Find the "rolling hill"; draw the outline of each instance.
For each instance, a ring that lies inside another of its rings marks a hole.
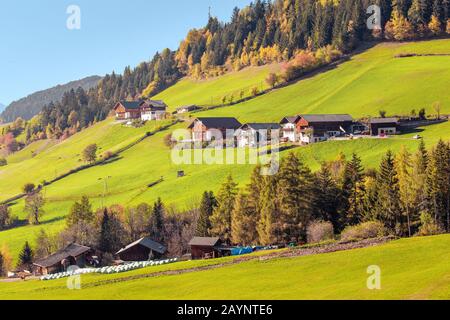
[[[276,73],[280,71],[280,64],[272,64],[258,67],[249,67],[237,72],[231,72],[219,77],[211,78],[203,80],[194,80],[190,78],[183,78],[174,85],[165,90],[159,94],[153,97],[153,99],[160,100],[164,100],[168,105],[170,110],[173,111],[178,107],[193,104],[203,106],[221,105],[223,96],[233,96],[235,101],[240,98],[241,90],[244,93],[243,98],[250,96],[251,92],[251,88],[256,87],[261,91],[270,87],[264,82],[269,73]]]
[[[0,282],[0,299],[79,299],[88,300],[111,299],[165,299],[169,300],[198,299],[318,299],[334,300],[339,299],[393,299],[397,300],[414,299],[448,299],[450,292],[450,254],[448,250],[450,235],[432,237],[403,239],[378,246],[330,253],[298,257],[261,260],[257,257],[248,261],[225,264],[235,258],[228,258],[199,261],[180,262],[164,266],[159,266],[113,275],[81,275],[81,290],[67,290],[66,279],[47,281],[34,280],[25,282],[5,283]],[[372,265],[380,266],[381,272],[381,290],[371,290],[367,289],[367,268]],[[197,271],[191,269],[206,266],[213,266],[209,270]],[[161,274],[173,270],[172,275]],[[220,287],[216,284],[220,278]]]
[[[0,109],[0,118],[7,122],[11,122],[19,117],[28,120],[39,113],[45,105],[62,99],[64,93],[73,89],[75,90],[80,87],[87,90],[95,86],[102,78],[98,76],[92,76],[79,80],[70,82],[66,84],[56,86],[52,88],[36,92],[28,96],[17,101],[12,102],[4,111]]]
[[[380,44],[340,65],[335,69],[298,82],[243,103],[200,113],[209,116],[235,116],[241,121],[279,121],[283,116],[306,112],[331,113],[345,112],[357,117],[368,114],[375,115],[383,108],[389,114],[407,113],[413,108],[427,107],[428,113],[432,113],[431,104],[437,100],[441,101],[444,112],[450,113],[450,94],[447,87],[450,82],[450,69],[442,67],[450,64],[450,56],[430,56],[398,59],[393,56],[404,52],[427,53],[450,53],[450,40],[437,40],[413,43],[395,44]],[[64,226],[64,218],[73,202],[86,194],[95,206],[121,204],[125,206],[154,201],[161,196],[166,204],[176,206],[181,209],[191,207],[206,189],[216,191],[230,172],[241,187],[248,181],[253,165],[174,165],[171,160],[171,151],[163,142],[164,137],[177,128],[186,128],[188,124],[182,123],[146,139],[124,152],[114,162],[80,171],[43,189],[47,202],[41,226],[26,226],[0,232],[0,243],[7,243],[12,252],[16,253],[26,240],[33,241],[37,232],[43,226],[50,232],[56,232]],[[87,144],[95,142],[102,148],[101,152],[116,149],[138,139],[146,132],[155,129],[160,123],[149,124],[146,128],[135,129],[123,127],[108,119],[89,128],[61,143],[41,142],[31,145],[8,159],[9,165],[0,169],[0,180],[8,182],[0,184],[0,201],[16,195],[27,182],[41,183],[78,166],[81,151]],[[294,149],[314,171],[322,161],[334,159],[340,151],[349,156],[354,152],[359,153],[366,167],[376,167],[383,154],[390,149],[396,152],[403,144],[411,150],[417,149],[418,141],[413,139],[414,132],[385,139],[370,139],[347,141],[332,141]],[[427,146],[431,147],[441,138],[450,140],[450,122],[419,128]],[[176,88],[186,99],[184,104],[199,103],[203,93],[196,88],[197,83]],[[224,77],[226,84],[221,84],[221,78],[214,79],[214,92],[219,92],[221,87],[230,89],[233,77],[240,77],[240,72]],[[12,207],[14,213],[23,219],[24,201],[20,201]],[[149,189],[148,184],[158,180],[162,175],[165,181]],[[187,175],[181,179],[177,177],[177,170],[184,170]],[[108,190],[105,194],[104,177],[108,177]],[[171,94],[163,93],[170,99]],[[174,98],[174,106],[178,104]],[[390,72],[391,67],[396,73]]]

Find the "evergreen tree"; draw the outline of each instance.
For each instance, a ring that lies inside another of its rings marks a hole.
[[[258,223],[257,230],[259,238],[259,243],[263,245],[269,245],[277,243],[281,244],[284,240],[281,236],[281,221],[279,213],[278,205],[276,201],[277,181],[273,175],[265,177],[264,187],[261,196],[261,208],[260,219]]]
[[[402,219],[401,210],[399,202],[400,195],[397,174],[394,164],[394,160],[392,152],[389,150],[383,158],[381,163],[379,172],[377,178],[377,194],[376,213],[378,220],[384,223],[388,229],[397,234],[402,234]]]
[[[428,207],[431,213],[433,213],[436,224],[437,223],[448,231],[450,223],[450,154],[449,145],[440,140],[432,152],[430,158],[427,173],[427,180],[426,187]]]
[[[408,230],[408,236],[412,236],[412,226],[415,222],[414,211],[415,207],[416,193],[414,189],[414,183],[412,170],[411,155],[405,147],[403,146],[400,151],[395,158],[395,169],[397,173],[398,184],[399,186],[400,203],[403,213],[406,217]]]
[[[225,182],[224,182],[217,195],[217,206],[215,209],[211,218],[211,226],[212,224],[211,234],[222,238],[226,242],[231,240],[231,213],[233,210],[236,196],[238,192],[237,185],[233,180],[232,176],[230,175]]]
[[[118,218],[114,212],[108,212],[108,209],[104,208],[103,215],[100,226],[100,232],[99,236],[98,245],[99,250],[105,253],[109,253],[113,254],[119,250],[122,246],[123,239],[124,235],[124,230],[120,220]]]
[[[161,198],[158,198],[153,207],[153,208],[150,220],[150,237],[155,241],[160,242],[164,242],[164,212],[165,210]]]
[[[236,244],[245,245],[249,245],[254,244],[257,237],[256,230],[256,226],[253,221],[253,212],[249,206],[247,194],[240,192],[237,196],[231,216],[231,239],[232,243]]]
[[[24,246],[20,253],[19,252],[19,257],[17,267],[19,268],[23,267],[24,268],[30,268],[33,262],[34,256],[33,250],[31,248],[28,242],[29,241],[26,241]]]
[[[319,220],[330,221],[333,225],[336,234],[337,233],[343,230],[339,213],[339,209],[341,196],[341,192],[335,181],[333,179],[328,164],[323,163],[320,170],[315,177],[314,188],[313,195],[314,193],[313,202],[313,215],[314,219]]]
[[[305,165],[294,153],[290,153],[281,163],[279,172],[277,175],[278,182],[277,187],[277,200],[279,204],[280,214],[281,220],[283,225],[282,230],[283,237],[285,241],[305,239],[306,235],[306,228],[312,216],[312,175],[309,169]]]
[[[342,187],[343,201],[343,217],[345,225],[354,225],[360,222],[361,216],[361,205],[360,200],[359,193],[363,192],[362,188],[364,188],[363,181],[364,174],[364,170],[361,163],[361,159],[354,153],[351,160],[347,162],[345,167]]]
[[[216,200],[212,191],[209,192],[205,191],[202,198],[200,207],[199,211],[199,215],[196,228],[196,236],[206,237],[210,236],[211,223],[210,219],[217,204]]]

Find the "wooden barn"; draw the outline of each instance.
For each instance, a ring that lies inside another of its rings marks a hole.
[[[370,134],[373,136],[378,136],[393,135],[397,134],[399,126],[399,119],[397,118],[373,118],[369,120]]]
[[[162,258],[165,254],[167,252],[167,248],[163,245],[154,241],[147,237],[144,237],[130,244],[116,253],[122,261],[147,261]]]
[[[88,247],[74,243],[61,250],[55,253],[44,259],[39,260],[34,263],[34,269],[35,273],[39,274],[44,275],[62,272],[66,271],[69,266],[77,266],[81,268],[85,267],[88,262],[92,261],[92,249]]]
[[[127,120],[140,119],[141,117],[141,107],[140,109],[141,102],[139,101],[120,101],[115,105],[114,110],[116,114],[116,119],[119,120]]]
[[[234,132],[243,125],[235,118],[231,117],[218,117],[216,118],[197,118],[192,122],[188,128],[192,130],[192,137],[193,141],[211,141],[212,138],[215,137],[213,130],[217,130],[221,134],[222,140],[227,139],[227,130],[232,130],[231,137],[234,137]]]
[[[308,144],[327,140],[332,137],[336,137],[352,133],[353,118],[347,114],[321,114],[317,115],[300,115],[300,119],[296,122],[296,129],[300,136],[300,142]]]
[[[194,237],[189,243],[191,251],[192,259],[198,259],[217,258],[222,256],[222,250],[221,248],[222,242],[219,237]]]

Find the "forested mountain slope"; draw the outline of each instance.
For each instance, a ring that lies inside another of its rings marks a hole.
[[[26,120],[30,119],[41,111],[44,106],[52,102],[60,101],[62,98],[64,93],[73,89],[75,90],[80,87],[87,90],[97,85],[102,78],[98,76],[92,76],[79,80],[70,82],[66,84],[57,86],[31,94],[28,96],[12,103],[3,111],[0,106],[0,112],[2,111],[0,118],[7,122],[11,122],[20,117]]]

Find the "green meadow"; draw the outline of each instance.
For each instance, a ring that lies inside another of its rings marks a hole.
[[[341,64],[335,69],[298,82],[287,87],[276,90],[268,94],[234,106],[206,111],[197,116],[235,116],[242,122],[273,121],[280,121],[282,117],[289,115],[323,113],[348,113],[355,117],[376,116],[380,110],[385,110],[390,115],[409,114],[413,108],[417,111],[421,108],[425,108],[428,114],[436,114],[431,105],[438,100],[442,106],[442,113],[450,113],[450,92],[449,88],[450,78],[450,56],[429,56],[405,58],[395,58],[396,54],[405,53],[430,54],[450,54],[450,40],[437,40],[403,44],[385,43],[377,45],[373,48],[352,57],[350,61]]]
[[[213,260],[182,262],[164,266],[153,267],[115,275],[81,275],[81,290],[67,290],[67,279],[48,281],[31,280],[26,282],[0,283],[0,299],[90,299],[94,300],[107,299],[222,299],[362,299],[366,300],[377,299],[448,299],[450,295],[450,253],[448,249],[450,242],[450,234],[432,237],[401,239],[383,245],[360,249],[300,257],[265,260],[254,259],[250,261],[217,267],[209,270],[151,277],[152,273],[174,270],[180,270],[227,262],[233,258]],[[367,283],[369,266],[378,266],[380,270],[381,289],[377,290],[368,290]]]
[[[450,40],[431,41],[405,44],[380,44],[356,56],[332,70],[237,105],[203,112],[198,114],[204,116],[235,116],[241,121],[279,121],[283,116],[301,113],[349,113],[356,117],[370,114],[375,116],[381,108],[389,114],[409,113],[411,109],[426,107],[429,114],[433,113],[431,105],[434,101],[442,102],[442,113],[450,113],[450,57],[442,56],[436,57],[394,58],[397,53],[450,53]],[[43,191],[46,199],[45,212],[40,226],[25,226],[0,232],[0,244],[7,244],[15,258],[26,240],[33,242],[38,231],[42,227],[52,234],[64,228],[64,218],[73,202],[79,200],[82,195],[87,195],[95,208],[105,205],[120,204],[126,206],[155,201],[160,196],[167,206],[173,206],[180,210],[191,208],[198,203],[203,191],[212,190],[216,192],[227,175],[231,174],[242,188],[248,181],[253,164],[236,165],[173,164],[170,150],[162,140],[175,129],[186,128],[188,123],[181,123],[146,139],[122,153],[113,161],[78,172],[48,186]],[[152,122],[141,128],[125,127],[110,119],[96,124],[60,143],[53,141],[36,142],[8,158],[9,165],[0,169],[0,201],[18,194],[25,183],[31,182],[38,184],[45,180],[49,180],[83,164],[80,154],[88,144],[95,143],[99,146],[99,155],[107,151],[119,150],[166,123]],[[416,151],[419,141],[412,139],[416,132],[383,139],[367,139],[347,141],[331,141],[294,149],[314,171],[322,161],[334,159],[341,151],[349,158],[354,151],[360,155],[366,167],[377,167],[382,156],[388,150],[398,151],[403,144],[411,151]],[[184,104],[202,103],[200,99],[239,87],[252,77],[241,74],[258,71],[254,78],[264,79],[270,67],[252,68],[200,83],[186,79],[160,94],[158,98],[164,99],[172,107]],[[420,133],[428,147],[432,147],[439,139],[450,139],[450,122],[419,128]],[[23,199],[12,206],[13,213],[25,220]],[[162,177],[164,181],[150,188],[147,186]],[[181,179],[177,177],[178,170],[184,170],[187,175]]]
[[[219,77],[201,80],[194,80],[189,78],[185,78],[161,93],[153,97],[153,99],[164,100],[168,105],[170,110],[173,111],[178,107],[193,104],[202,106],[221,105],[223,97],[233,95],[235,101],[239,99],[241,90],[244,92],[244,98],[250,96],[252,87],[256,87],[261,91],[269,88],[265,81],[269,73],[278,73],[280,69],[280,64],[272,64],[258,67],[249,67],[236,72],[231,72]]]

